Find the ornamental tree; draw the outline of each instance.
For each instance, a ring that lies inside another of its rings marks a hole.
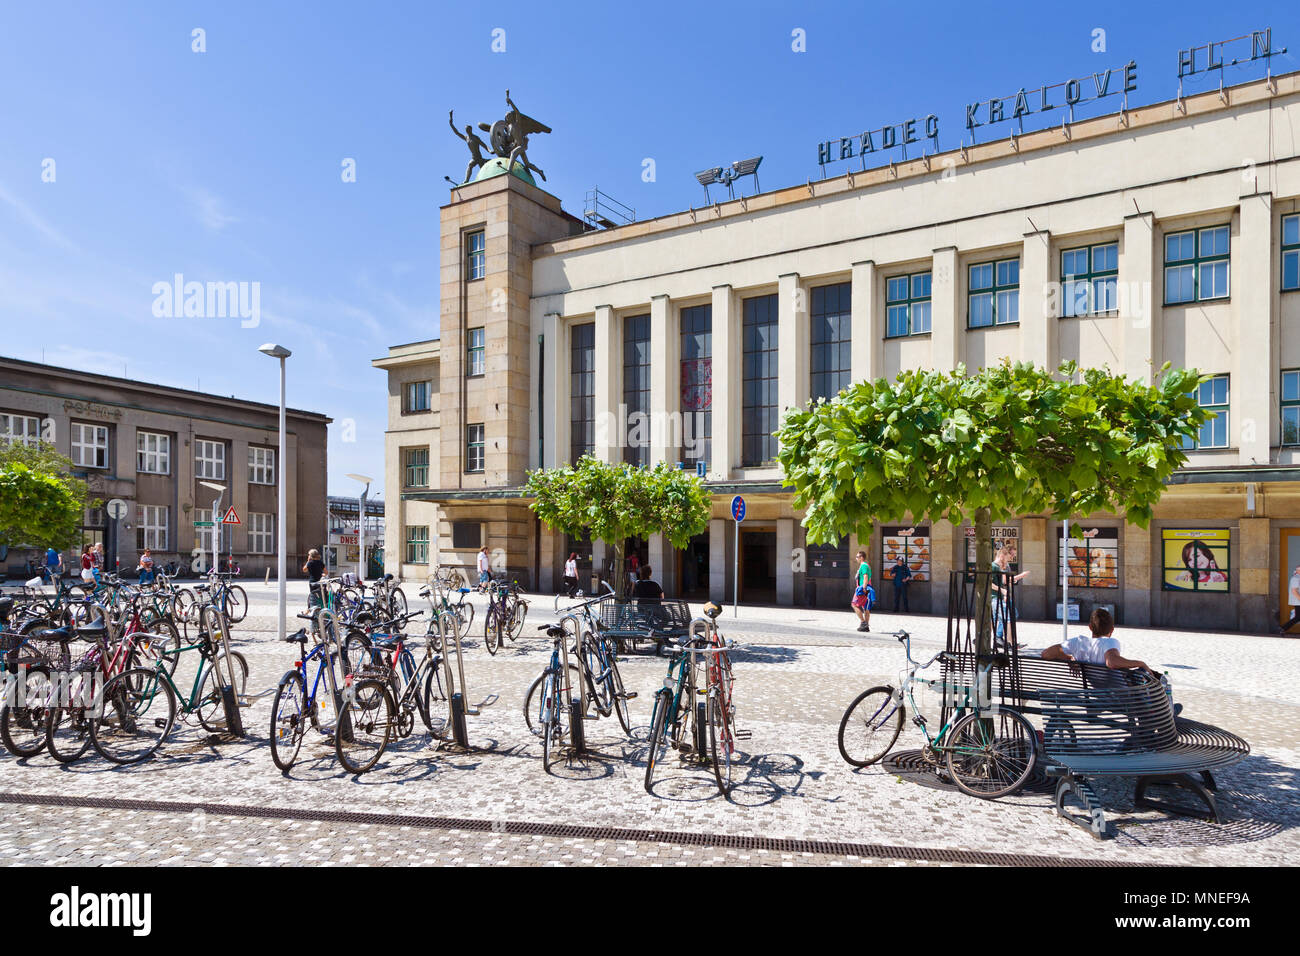
[[[0,542],[10,545],[37,545],[61,550],[72,545],[78,538],[85,496],[84,485],[68,476],[34,469],[24,462],[16,461],[0,465]]]
[[[1056,372],[1006,360],[969,376],[963,365],[951,372],[906,370],[892,384],[884,379],[853,384],[832,399],[787,412],[777,433],[785,486],[794,488],[794,504],[804,510],[809,543],[837,541],[848,533],[868,536],[875,521],[948,520],[958,525],[970,514],[975,525],[978,568],[991,566],[991,523],[1023,514],[1047,513],[1058,519],[1105,510],[1124,514],[1128,521],[1145,528],[1172,472],[1187,461],[1183,445],[1210,416],[1191,394],[1201,378],[1197,370],[1162,367],[1159,385],[1151,387],[1099,369],[1084,370],[1079,381],[1076,363],[1063,363]],[[980,651],[990,648],[987,615],[981,615]],[[987,602],[989,582],[985,579],[979,601]]]
[[[534,499],[530,506],[539,519],[555,532],[580,537],[586,534],[612,548],[616,569],[623,568],[625,539],[661,533],[675,549],[685,548],[692,537],[706,530],[711,512],[710,497],[697,475],[661,463],[651,468],[603,462],[587,454],[574,465],[529,472],[524,494]],[[615,580],[618,597],[626,597],[626,576],[618,573]]]

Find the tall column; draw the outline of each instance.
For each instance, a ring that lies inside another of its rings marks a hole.
[[[740,359],[741,340],[738,316],[738,298],[729,284],[713,287],[712,316],[712,460],[709,464],[709,477],[713,480],[729,481],[739,457],[741,392]]]
[[[676,463],[680,444],[680,427],[672,428],[672,422],[679,422],[679,417],[673,414],[677,409],[680,389],[673,386],[680,378],[679,352],[681,339],[672,320],[671,298],[666,295],[658,295],[651,298],[651,379],[650,396],[651,418],[650,434],[651,446],[650,465],[662,462]],[[657,569],[664,564],[660,561],[654,565]]]
[[[875,380],[883,374],[882,350],[883,326],[877,305],[878,291],[877,270],[872,260],[852,264],[851,291],[851,381]]]
[[[727,561],[727,536],[732,530],[727,526],[731,523],[721,519],[711,519],[709,523],[709,589],[710,599],[719,603],[725,603],[731,590],[727,587],[730,571]]]
[[[1240,464],[1268,464],[1270,460],[1270,438],[1278,433],[1278,405],[1270,399],[1277,359],[1276,337],[1273,333],[1274,270],[1278,268],[1274,255],[1271,193],[1242,196],[1240,207],[1240,233],[1233,251],[1230,277],[1237,330],[1230,381],[1229,445],[1236,443],[1240,450]]]
[[[1237,626],[1240,630],[1258,632],[1275,630],[1279,621],[1272,615],[1269,605],[1270,582],[1277,573],[1271,569],[1270,518],[1242,518],[1238,519],[1240,534],[1238,572],[1239,590]]]
[[[932,283],[931,294],[932,324],[931,343],[933,368],[938,371],[950,370],[963,360],[966,317],[964,309],[960,307],[959,296],[961,286],[959,282],[957,248],[952,246],[934,250],[932,264]]]
[[[1022,359],[1039,367],[1051,369],[1057,365],[1057,315],[1059,311],[1059,295],[1049,295],[1049,285],[1052,275],[1050,234],[1046,231],[1025,234],[1021,253],[1019,304]]]
[[[778,518],[776,525],[776,600],[779,605],[792,605],[794,601],[794,579],[792,554],[794,547],[794,529],[795,523],[792,518]]]
[[[1050,578],[1048,558],[1049,541],[1053,540],[1055,523],[1039,516],[1025,516],[1022,521],[1019,556],[1020,570],[1030,572],[1023,586],[1017,587],[1016,600],[1021,615],[1028,619],[1051,619],[1054,612],[1056,590]]]
[[[1153,583],[1152,564],[1152,540],[1159,532],[1126,524],[1121,531],[1122,543],[1121,560],[1123,565],[1122,588],[1122,624],[1129,627],[1149,627],[1153,622],[1152,606],[1153,590],[1158,594],[1159,583]]]
[[[621,397],[619,385],[622,362],[622,336],[612,306],[600,305],[595,308],[594,351],[594,403],[595,421],[593,454],[600,460],[610,462],[622,461],[622,445],[626,437],[626,423],[622,421],[619,411]]]
[[[1163,293],[1163,270],[1157,266],[1154,216],[1149,213],[1129,215],[1124,219],[1124,242],[1118,272],[1119,337],[1121,350],[1120,367],[1125,376],[1149,384],[1159,356],[1156,335],[1162,313]]]
[[[548,373],[543,378],[542,411],[539,426],[542,436],[541,467],[553,468],[569,458],[570,387],[569,364],[570,349],[565,327],[556,312],[544,313],[542,321],[542,334],[544,338],[545,366]],[[398,500],[390,496],[390,501]]]
[[[930,545],[930,614],[946,614],[950,595],[950,573],[957,565],[955,551],[959,537],[952,523],[946,520],[932,522],[930,529],[931,540]],[[960,544],[965,547],[964,537]]]
[[[810,350],[808,292],[798,274],[792,273],[779,276],[778,313],[778,348],[783,360],[779,362],[778,379],[778,407],[783,415],[787,409],[804,407],[810,396]]]

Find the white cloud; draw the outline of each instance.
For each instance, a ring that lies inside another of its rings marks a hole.
[[[79,252],[78,246],[72,242],[19,199],[11,194],[4,186],[0,184],[0,202],[12,208],[21,220],[52,243],[70,252]]]
[[[240,222],[239,218],[227,211],[225,201],[204,188],[192,188],[187,191],[190,201],[194,204],[196,217],[208,230],[219,231],[231,223]]]

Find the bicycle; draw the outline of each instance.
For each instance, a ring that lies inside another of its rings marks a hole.
[[[425,635],[438,639],[436,623],[438,617],[444,614],[448,614],[454,617],[457,636],[463,639],[467,635],[475,613],[474,605],[466,599],[471,589],[463,587],[458,589],[459,599],[455,604],[448,600],[446,590],[435,576],[430,576],[429,584],[420,590],[419,595],[427,600],[430,605],[431,618]],[[434,649],[442,653],[442,648],[440,644]]]
[[[841,756],[854,767],[868,767],[886,756],[899,736],[909,703],[913,712],[912,720],[925,736],[924,758],[936,766],[942,756],[949,778],[962,792],[988,800],[1010,795],[1022,788],[1034,770],[1037,758],[1036,733],[1027,719],[1013,707],[985,705],[991,669],[1008,663],[1006,653],[977,657],[973,686],[951,684],[946,681],[920,678],[916,675],[937,663],[953,659],[943,650],[924,663],[913,660],[909,633],[902,629],[893,635],[904,645],[906,665],[900,673],[898,686],[877,686],[864,691],[848,706],[840,723],[838,739]],[[940,689],[952,702],[952,717],[932,736],[914,697],[915,684]]]
[[[247,595],[242,587],[231,583],[231,578],[239,571],[209,572],[209,583],[195,585],[195,591],[199,594],[200,602],[216,605],[229,623],[240,623],[247,614],[248,608]]]
[[[299,643],[299,657],[280,680],[272,707],[270,737],[273,763],[286,774],[295,763],[308,725],[325,735],[337,735],[341,726],[345,735],[350,731],[342,719],[344,681],[350,669],[341,644],[337,639],[336,620],[330,610],[318,609],[312,613],[299,613],[298,618],[312,621],[312,635],[316,641],[311,651],[307,650],[308,633],[306,627],[282,638],[283,643]],[[328,693],[328,702],[336,719],[333,723],[322,719],[322,682]],[[309,678],[309,667],[315,661],[315,676]]]
[[[537,702],[538,724],[543,744],[543,763],[546,773],[552,773],[567,738],[574,751],[582,751],[584,744],[584,709],[581,695],[579,669],[568,662],[567,647],[569,632],[560,624],[539,626],[553,641],[551,658],[539,681],[540,689]],[[580,696],[573,696],[576,688]]]
[[[488,586],[489,602],[485,617],[485,645],[491,655],[504,646],[504,639],[508,636],[512,642],[517,639],[523,628],[527,613],[529,602],[521,596],[521,590],[517,582],[497,581]]]

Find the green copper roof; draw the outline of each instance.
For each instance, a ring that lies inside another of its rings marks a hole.
[[[481,181],[506,174],[507,170],[508,160],[499,157],[495,157],[480,167],[473,180],[475,182]],[[513,175],[533,186],[537,185],[532,175],[522,164],[517,162],[512,171]]]

